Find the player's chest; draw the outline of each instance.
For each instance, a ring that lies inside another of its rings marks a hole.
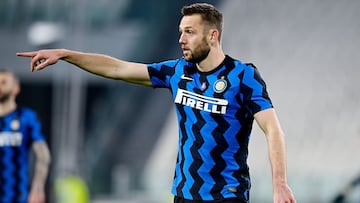
[[[239,91],[239,87],[238,83],[233,83],[227,77],[223,76],[218,77],[216,76],[190,76],[182,75],[180,80],[173,90],[174,95],[174,102],[180,105],[185,108],[189,107],[193,109],[199,110],[205,112],[224,115],[231,110],[236,102],[235,99],[238,95]]]
[[[23,141],[23,134],[22,129],[23,129],[18,118],[14,117],[6,117],[0,119],[0,147],[12,146],[12,147],[21,145]]]

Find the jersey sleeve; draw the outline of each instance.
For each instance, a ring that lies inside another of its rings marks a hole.
[[[25,114],[27,122],[28,122],[28,129],[30,136],[31,140],[34,142],[41,141],[45,141],[44,135],[42,133],[42,127],[37,115],[33,110],[29,109],[27,109]]]
[[[258,70],[255,66],[251,64],[247,64],[247,67],[244,69],[244,73],[242,82],[240,90],[243,96],[244,102],[246,106],[253,115],[258,112],[273,107],[271,100],[267,91],[266,83],[265,82],[261,76]]]
[[[147,65],[149,74],[152,84],[154,88],[169,88],[170,86],[170,80],[173,75],[174,75],[175,71],[175,67],[179,60],[168,60],[170,61],[166,61],[157,63],[149,64]]]

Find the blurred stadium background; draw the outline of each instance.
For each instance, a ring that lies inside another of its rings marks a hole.
[[[123,202],[130,203],[160,203],[171,202],[170,187],[176,153],[177,130],[173,106],[168,92],[127,84],[122,82],[103,79],[72,67],[68,63],[61,62],[51,68],[30,74],[29,60],[16,57],[15,52],[46,48],[63,48],[102,53],[128,60],[147,63],[180,57],[178,42],[178,25],[181,7],[196,1],[140,0],[136,1],[124,0],[66,0],[62,1],[46,0],[2,0],[0,4],[0,67],[14,70],[22,79],[22,93],[18,99],[19,104],[32,107],[39,112],[54,158],[48,186],[49,202],[60,202],[54,186],[56,181],[73,174],[84,180],[89,190],[90,202],[99,203]],[[360,175],[360,92],[360,33],[360,1],[352,0],[347,1],[283,0],[270,1],[260,0],[213,0],[204,2],[213,3],[223,11],[225,19],[223,46],[226,53],[245,62],[252,62],[259,68],[267,82],[269,90],[286,134],[288,157],[288,179],[299,203],[323,203],[332,202],[348,183]],[[265,138],[255,124],[250,147],[249,163],[253,182],[251,195],[253,203],[272,202],[271,178]],[[359,202],[360,194],[358,189],[347,198],[348,202]]]

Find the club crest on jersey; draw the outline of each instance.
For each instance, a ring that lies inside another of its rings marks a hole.
[[[15,120],[12,120],[10,124],[11,130],[15,131],[19,129],[20,127],[20,123],[18,119],[13,119]]]
[[[223,91],[225,90],[227,86],[227,82],[224,78],[224,76],[222,76],[221,79],[219,79],[215,82],[213,87],[214,91],[214,92],[219,93],[225,92]]]

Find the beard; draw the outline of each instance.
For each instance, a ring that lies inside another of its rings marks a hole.
[[[204,39],[203,37],[202,43],[194,49],[188,57],[185,56],[185,60],[186,60],[193,63],[199,63],[205,59],[208,55],[210,51],[210,47],[206,41],[205,37]]]
[[[10,99],[11,95],[11,93],[5,93],[1,94],[0,92],[0,103],[4,103],[8,101]]]

